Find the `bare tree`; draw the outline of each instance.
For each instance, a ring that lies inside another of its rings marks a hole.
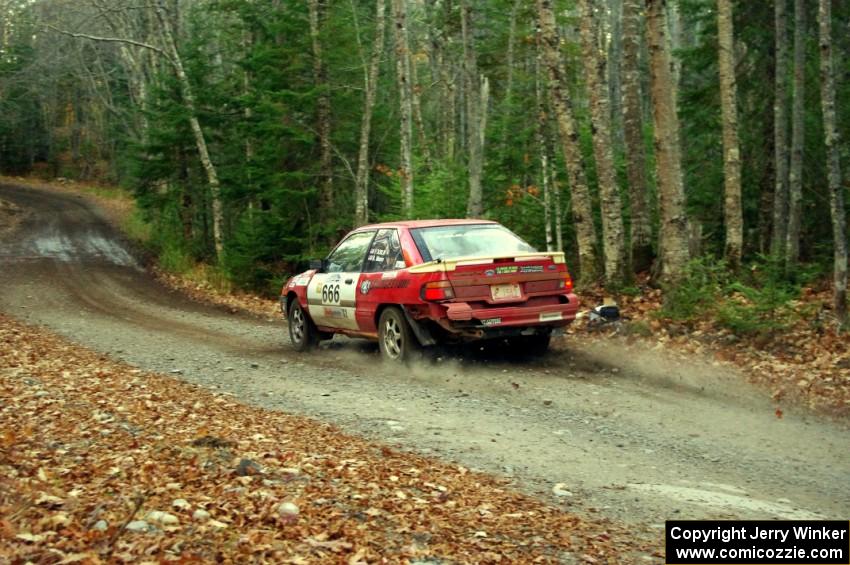
[[[552,251],[554,247],[552,224],[552,187],[547,136],[548,138],[548,124],[549,120],[545,94],[543,92],[541,63],[542,53],[539,47],[535,59],[535,90],[537,115],[535,133],[537,147],[540,157],[541,180],[543,188],[544,231],[547,251]]]
[[[133,114],[134,128],[138,130],[138,137],[144,147],[148,143],[148,102],[152,72],[149,55],[150,50],[138,50],[129,44],[118,43],[118,51],[127,70],[129,93],[134,103],[141,111]],[[134,11],[130,10],[118,11],[112,9],[101,0],[91,0],[92,5],[97,8],[99,16],[103,18],[112,33],[121,37],[141,37],[143,41],[152,42],[149,27],[145,25],[145,11]]]
[[[442,2],[442,0],[425,0],[426,10],[432,15],[426,29],[430,46],[428,50],[431,61],[431,79],[438,84],[438,95],[437,110],[438,136],[441,156],[450,161],[454,159],[455,155],[457,100],[456,92],[455,67],[450,55],[452,39],[446,32],[446,26],[440,24],[440,17],[448,18],[451,12],[451,4]]]
[[[509,126],[510,120],[506,118],[511,114],[513,103],[516,41],[517,13],[521,4],[521,0],[514,0],[511,7],[506,58],[506,69],[507,75],[503,106],[506,115],[503,119],[502,129],[500,133],[500,143],[503,150],[509,145]],[[535,85],[539,79],[535,74]]]
[[[650,56],[650,81],[653,106],[654,136],[661,216],[660,239],[660,251],[661,267],[658,273],[660,280],[670,283],[681,277],[689,257],[688,240],[688,222],[686,214],[682,171],[681,167],[680,130],[676,104],[676,85],[672,71],[668,43],[666,37],[666,17],[663,0],[646,0],[647,12],[647,40]]]
[[[788,227],[785,258],[786,268],[790,269],[795,266],[799,258],[799,251],[802,208],[802,185],[805,115],[804,107],[805,97],[805,73],[806,15],[805,0],[795,0],[794,63],[791,152],[789,176],[789,196]]]
[[[631,243],[630,248],[630,262],[636,273],[650,268],[652,257],[652,234],[647,202],[646,160],[643,133],[643,111],[639,60],[641,29],[641,0],[623,0],[623,32],[622,91],[623,123],[631,221],[630,228]]]
[[[666,22],[665,29],[667,40],[667,44],[670,54],[672,79],[677,91],[680,85],[681,77],[682,62],[680,58],[672,55],[681,49],[683,44],[681,15],[680,14],[680,0],[664,0],[664,7]]]
[[[772,243],[771,250],[775,256],[784,258],[787,241],[788,215],[788,161],[789,157],[787,139],[788,133],[787,66],[788,46],[786,8],[787,0],[774,0],[775,54],[774,82],[775,86],[774,109],[774,190]]]
[[[831,32],[831,0],[819,0],[818,18],[819,22],[819,40],[821,87],[821,99],[827,160],[827,177],[829,189],[833,234],[834,265],[833,269],[834,287],[833,303],[837,318],[843,324],[847,324],[847,298],[848,260],[846,214],[841,176],[839,148],[839,135],[836,121],[835,82],[833,66],[833,52]]]
[[[603,36],[601,43],[606,47],[607,61],[607,83],[609,87],[609,98],[611,110],[612,137],[614,138],[615,148],[620,151],[625,142],[624,137],[622,98],[622,73],[624,32],[623,31],[624,0],[607,0],[605,24],[600,30]]]
[[[374,106],[377,89],[377,83],[381,60],[384,49],[385,23],[385,0],[376,0],[375,33],[371,57],[367,71],[364,65],[364,105],[361,120],[360,138],[358,156],[358,163],[355,184],[355,225],[362,225],[368,222],[368,188],[369,166],[368,160],[372,113]]]
[[[483,216],[483,198],[481,182],[484,157],[483,153],[487,116],[487,99],[490,85],[485,77],[479,76],[476,51],[474,43],[474,25],[473,14],[468,3],[464,0],[461,3],[461,18],[463,45],[466,105],[469,182],[469,192],[467,206],[467,217],[477,218]]]
[[[313,56],[313,64],[314,82],[319,91],[317,102],[317,117],[320,152],[319,172],[319,212],[324,217],[332,212],[334,203],[331,134],[331,114],[329,90],[326,70],[323,59],[323,52],[320,34],[325,5],[324,0],[308,0],[310,27],[310,33]]]
[[[423,88],[418,77],[418,65],[414,57],[411,57],[410,65],[411,75],[411,99],[414,119],[416,127],[419,144],[419,150],[421,154],[425,170],[432,170],[432,160],[430,144],[426,130],[425,121],[423,117],[422,108],[421,95]]]
[[[212,212],[213,242],[218,260],[222,259],[224,247],[223,237],[224,212],[221,197],[221,188],[216,167],[210,156],[205,134],[199,120],[193,87],[186,73],[178,47],[175,29],[171,21],[177,14],[169,14],[162,0],[157,0],[152,7],[154,15],[159,24],[162,46],[129,37],[106,36],[63,30],[51,24],[46,24],[47,28],[55,32],[72,37],[103,43],[111,43],[123,47],[144,50],[157,56],[159,60],[165,61],[175,74],[178,82],[183,103],[186,108],[190,127],[202,167],[205,172],[210,193]],[[140,66],[129,66],[129,72],[139,72]]]
[[[410,81],[410,59],[406,17],[406,0],[392,0],[393,8],[397,77],[400,102],[400,149],[401,153],[399,175],[401,181],[402,211],[405,216],[410,217],[413,212],[413,181],[412,158],[412,97]]]
[[[221,261],[223,254],[223,230],[224,216],[220,185],[216,168],[210,157],[205,135],[199,121],[193,88],[185,72],[181,57],[178,50],[171,22],[162,3],[158,2],[155,6],[156,11],[167,50],[181,89],[182,97],[187,110],[190,127],[193,133],[200,160],[207,177],[212,206],[213,233],[214,243],[217,259]]]
[[[573,221],[575,226],[578,246],[580,279],[582,284],[594,281],[598,276],[596,245],[596,230],[593,222],[592,205],[579,146],[576,126],[565,87],[565,75],[559,49],[559,43],[554,14],[551,0],[537,0],[539,23],[538,40],[547,67],[549,94],[559,131],[562,151],[564,155],[572,196],[571,200]]]
[[[592,138],[596,163],[601,205],[604,270],[606,282],[614,284],[622,283],[625,272],[625,241],[623,227],[621,202],[614,164],[613,146],[611,134],[611,115],[608,91],[605,50],[599,48],[597,37],[597,19],[588,0],[580,0],[581,16],[580,33],[585,76],[590,104],[591,121],[593,128]]]
[[[720,82],[724,162],[724,217],[726,234],[725,253],[728,262],[734,269],[740,265],[743,245],[743,223],[741,197],[741,169],[740,148],[738,136],[737,93],[735,70],[734,38],[733,25],[732,0],[718,0],[717,5],[718,31],[718,63]]]

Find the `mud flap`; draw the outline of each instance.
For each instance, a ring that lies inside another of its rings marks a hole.
[[[409,313],[406,308],[402,306],[402,310],[406,319],[421,346],[427,346],[436,345],[436,341],[431,334],[427,327],[415,320]]]

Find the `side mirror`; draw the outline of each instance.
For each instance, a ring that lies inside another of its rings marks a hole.
[[[326,262],[322,259],[311,259],[309,262],[309,268],[318,272],[322,272],[325,270],[325,266]]]

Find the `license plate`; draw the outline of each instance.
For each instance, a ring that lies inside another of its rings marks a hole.
[[[539,321],[544,322],[562,320],[563,318],[563,312],[551,312],[549,313],[541,313],[539,316]]]
[[[498,285],[491,285],[491,296],[493,300],[501,300],[517,298],[521,297],[520,284],[500,284]]]

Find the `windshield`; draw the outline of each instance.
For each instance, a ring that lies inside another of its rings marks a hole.
[[[535,249],[506,228],[497,224],[467,224],[463,225],[442,226],[412,229],[411,231],[425,261],[466,257],[485,257],[507,256],[524,253],[535,253]]]

